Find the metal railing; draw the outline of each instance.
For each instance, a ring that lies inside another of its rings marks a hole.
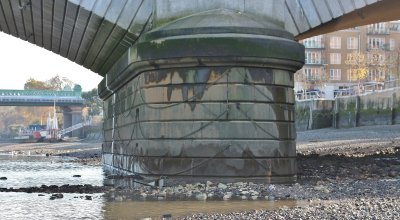
[[[40,96],[42,97],[26,96],[0,96],[0,104],[3,103],[24,103],[26,104],[43,103],[53,104],[52,103],[56,102],[57,105],[62,103],[63,104],[83,104],[84,102],[83,98],[79,97],[54,97],[48,96],[50,97],[46,97]]]
[[[324,93],[320,91],[319,92],[315,91],[311,91],[307,92],[306,91],[302,92],[295,92],[296,100],[302,100],[319,99],[325,99],[325,93]]]
[[[81,98],[82,93],[78,91],[62,91],[40,90],[0,90],[0,103],[23,103],[27,104],[40,103],[52,103],[56,102],[58,104],[62,103],[65,104],[71,103],[72,104],[83,104],[84,101],[82,97]]]
[[[395,88],[400,88],[400,79],[396,79],[398,80],[390,80],[382,82],[369,82],[358,85],[349,86],[348,88],[344,89],[334,90],[334,98],[341,97],[353,96],[358,95],[368,94],[376,92],[381,92],[388,91]],[[296,99],[297,101],[301,100],[320,99],[324,99],[326,98],[326,94],[324,92],[320,91],[311,91],[305,92],[297,92],[295,93]]]
[[[369,35],[386,35],[390,34],[390,30],[389,28],[381,29],[368,28],[367,33]]]
[[[53,96],[62,97],[81,97],[82,93],[83,92],[73,91],[63,91],[43,90],[0,90],[0,96],[42,96],[55,97]]]
[[[91,125],[91,120],[89,120],[87,121],[73,125],[73,126],[60,130],[59,133],[60,135],[64,135],[68,133],[81,128],[85,126]]]
[[[354,85],[349,87],[349,91],[350,90],[353,92],[342,96],[359,95],[371,93],[376,92],[380,92],[400,87],[400,80],[398,79],[394,80],[390,80],[382,82],[371,82],[363,83],[359,85]]]

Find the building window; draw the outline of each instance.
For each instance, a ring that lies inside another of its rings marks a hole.
[[[385,73],[382,71],[381,71],[374,69],[369,69],[368,72],[368,81],[372,81],[376,82],[380,81],[384,81],[385,77]]]
[[[368,37],[368,49],[384,49],[385,40],[384,38]]]
[[[307,81],[312,81],[319,80],[321,78],[319,68],[304,68],[303,71],[304,71],[304,75],[306,76]]]
[[[352,81],[356,80],[356,76],[353,76],[353,73],[351,69],[347,69],[346,73],[347,71],[347,77],[348,81]]]
[[[321,52],[312,52],[306,51],[305,56],[305,63],[308,64],[322,64],[321,61]]]
[[[379,53],[368,53],[367,56],[368,62],[373,65],[385,65],[385,62],[386,58],[385,54]]]
[[[388,31],[388,27],[387,29],[386,23],[377,23],[369,25],[368,26],[368,33],[373,34],[387,34],[389,33]]]
[[[397,23],[391,23],[390,27],[390,31],[395,31],[396,32],[400,31],[400,27],[399,23],[395,22]]]
[[[330,80],[341,80],[341,69],[330,69]]]
[[[341,49],[341,37],[331,37],[330,40],[330,48],[333,49]]]
[[[390,42],[390,49],[391,51],[395,50],[395,39],[392,39],[391,37]]]
[[[318,35],[320,36],[317,36],[305,39],[304,41],[303,39],[303,44],[305,47],[306,48],[323,48],[322,35]]]
[[[331,53],[330,56],[330,64],[341,64],[341,54],[339,53]]]
[[[347,40],[347,49],[358,49],[358,38],[354,37],[348,37]]]

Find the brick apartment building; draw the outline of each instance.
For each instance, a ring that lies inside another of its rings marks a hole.
[[[361,83],[368,84],[377,83],[395,79],[399,79],[400,49],[400,21],[395,21],[391,22],[379,23],[335,32],[306,39],[300,42],[305,46],[305,66],[295,74],[295,92],[307,90],[317,90],[324,91],[326,98],[334,98],[337,91],[350,88],[352,86],[357,85],[359,80],[350,72],[350,66],[346,64],[346,59],[352,52],[357,51],[365,55],[366,60],[371,58],[369,57],[379,54],[379,58],[383,63],[387,63],[388,69],[376,68],[370,65],[367,71],[367,76]]]

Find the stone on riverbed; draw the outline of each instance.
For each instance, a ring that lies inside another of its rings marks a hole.
[[[219,183],[218,186],[219,189],[226,189],[227,187],[228,186],[222,183]]]
[[[63,198],[63,194],[59,193],[55,193],[57,194],[52,194],[49,199],[52,200],[56,199],[60,199]]]
[[[203,193],[200,193],[196,195],[196,199],[202,201],[206,200],[207,198],[207,194]]]

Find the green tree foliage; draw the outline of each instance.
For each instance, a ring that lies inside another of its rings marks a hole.
[[[99,115],[102,111],[102,101],[99,97],[97,92],[97,88],[95,88],[90,91],[82,93],[82,97],[85,101],[85,107],[89,108],[88,109],[88,114],[92,116],[95,115]]]
[[[50,86],[45,82],[33,79],[34,78],[29,78],[25,84],[24,85],[24,89],[27,90],[52,90],[51,86]]]

